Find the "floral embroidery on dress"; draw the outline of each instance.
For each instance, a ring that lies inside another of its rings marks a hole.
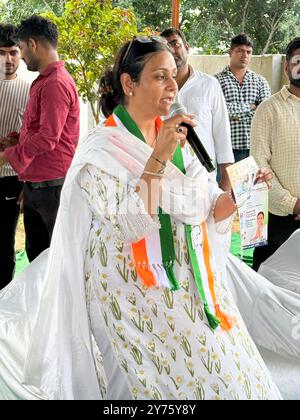
[[[133,399],[198,399],[225,400],[280,399],[280,394],[273,383],[257,349],[249,335],[230,294],[222,280],[218,280],[216,286],[218,297],[225,310],[237,316],[237,323],[231,331],[227,332],[218,329],[213,332],[209,327],[195,283],[189,260],[184,229],[181,223],[174,222],[172,227],[174,239],[176,258],[174,270],[182,288],[175,292],[165,288],[147,288],[139,281],[134,267],[130,246],[126,241],[127,232],[123,230],[123,241],[119,234],[118,217],[107,213],[108,192],[106,185],[108,181],[117,183],[118,194],[116,198],[119,205],[128,194],[128,188],[99,169],[89,166],[83,176],[81,184],[93,214],[93,218],[87,251],[86,272],[86,282],[91,284],[97,296],[98,308],[104,321],[114,354],[127,383]],[[146,224],[156,224],[141,211],[135,217],[127,216],[127,228],[138,232],[141,219]],[[201,233],[198,229],[194,235],[193,243],[196,248],[202,244]],[[137,209],[142,209],[137,195],[130,198]]]

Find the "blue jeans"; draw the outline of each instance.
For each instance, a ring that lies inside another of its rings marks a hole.
[[[233,149],[234,159],[235,157],[235,162],[238,162],[250,156],[250,150],[248,149]]]

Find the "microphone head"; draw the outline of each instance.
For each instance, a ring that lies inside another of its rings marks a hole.
[[[187,112],[186,108],[182,105],[176,102],[175,102],[171,105],[170,110],[170,116],[172,117],[179,114],[187,114]]]

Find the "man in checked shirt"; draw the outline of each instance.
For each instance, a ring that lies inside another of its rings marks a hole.
[[[215,75],[220,84],[224,94],[229,115],[231,130],[231,140],[235,161],[237,162],[249,156],[250,142],[250,132],[252,119],[259,104],[271,96],[270,88],[265,78],[248,69],[251,60],[253,49],[253,44],[250,38],[244,34],[239,34],[231,40],[230,57],[230,64],[222,72]]]
[[[296,230],[300,228],[300,109],[300,38],[295,38],[288,46],[286,52],[286,65],[285,69],[289,79],[289,85],[283,87],[281,91],[275,94],[271,98],[260,105],[253,120],[251,135],[251,152],[260,167],[268,168],[273,172],[272,187],[269,194],[268,245],[254,249],[253,268],[257,270],[262,262],[272,255],[292,234]]]

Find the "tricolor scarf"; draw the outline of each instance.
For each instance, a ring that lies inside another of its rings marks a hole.
[[[145,286],[165,287],[169,288],[173,291],[180,290],[180,285],[174,273],[175,250],[172,227],[172,217],[159,208],[158,213],[161,228],[157,231],[136,243],[132,243],[132,252],[138,277]],[[215,289],[214,275],[211,266],[211,257],[206,223],[204,221],[199,227],[185,224],[188,251],[198,292],[204,306],[204,310],[210,326],[214,331],[219,325],[226,330],[230,330],[234,323],[234,319],[220,310],[220,306],[217,300]],[[136,137],[145,142],[144,137],[139,128],[128,113],[124,106],[120,105],[114,109],[114,114],[109,117],[106,122],[106,126],[125,128]],[[178,145],[173,157],[172,163],[185,174],[186,171],[184,159],[181,147]],[[157,130],[161,128],[162,120],[158,117],[156,121]],[[199,235],[202,240],[199,243]]]

